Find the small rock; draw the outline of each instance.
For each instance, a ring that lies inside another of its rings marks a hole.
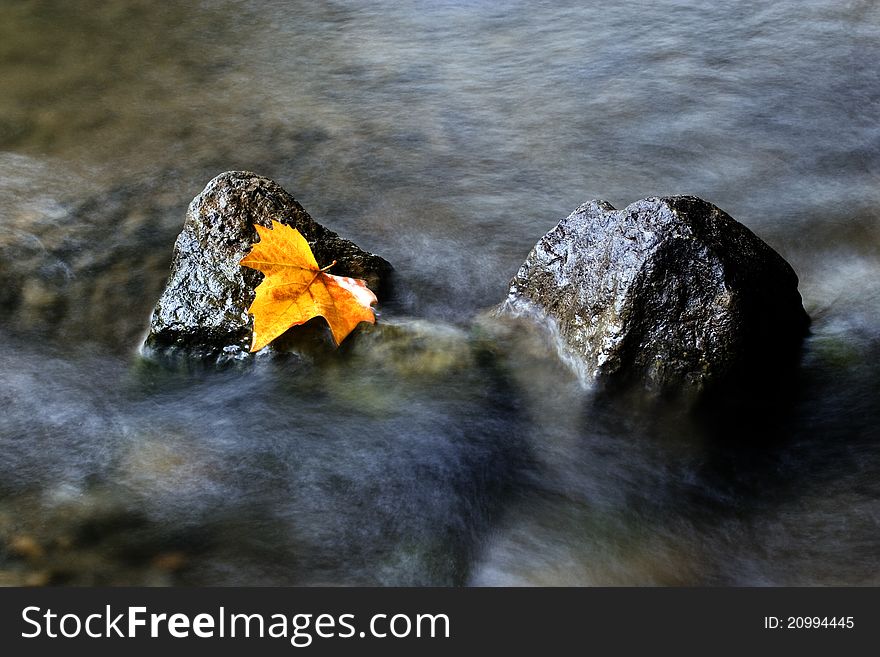
[[[180,570],[186,565],[187,559],[185,554],[176,551],[162,553],[156,556],[152,561],[152,566],[162,571],[173,572]]]
[[[24,558],[30,561],[35,561],[41,559],[45,553],[43,548],[36,539],[29,535],[19,535],[13,537],[9,542],[9,548],[10,552],[17,556]]]
[[[53,577],[49,571],[35,571],[26,574],[23,578],[22,585],[28,587],[42,587],[47,586]]]
[[[435,321],[400,318],[362,327],[361,337],[356,344],[346,348],[359,360],[361,367],[372,371],[385,370],[402,379],[434,379],[475,367],[474,346],[468,333],[459,327]]]
[[[6,571],[0,570],[0,587],[36,587],[45,586],[49,584],[51,580],[51,574],[47,571],[36,571],[32,572],[14,571]]]
[[[392,266],[379,256],[366,252],[314,221],[296,200],[275,182],[250,172],[227,172],[214,178],[190,204],[183,229],[176,241],[170,275],[164,290],[154,309],[144,347],[146,353],[183,353],[188,356],[222,362],[247,358],[253,324],[246,310],[254,298],[254,289],[262,279],[262,273],[240,266],[239,262],[250,249],[257,236],[253,224],[270,226],[273,219],[297,228],[309,242],[319,264],[323,266],[335,260],[334,274],[364,279],[380,299],[389,282]]]
[[[679,196],[643,199],[619,211],[605,201],[592,201],[579,207],[540,240],[512,280],[507,298],[499,308],[499,313],[537,319],[557,333],[565,359],[584,380],[637,380],[652,390],[699,389],[747,372],[756,378],[794,360],[810,323],[797,288],[798,280],[789,263],[747,228],[713,205],[696,197]]]
[[[66,552],[73,548],[74,544],[74,541],[72,537],[68,535],[61,535],[55,537],[54,542],[54,547],[58,550],[62,552]]]

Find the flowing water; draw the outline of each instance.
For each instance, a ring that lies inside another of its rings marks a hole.
[[[880,584],[880,291],[880,4],[866,1],[692,2],[234,2],[162,3],[134,0],[86,3],[1,0],[0,5],[0,340],[0,583],[257,584],[687,584],[691,585]],[[581,202],[600,197],[620,207],[647,195],[694,194],[712,201],[752,229],[794,265],[813,325],[798,372],[772,415],[723,425],[636,399],[610,407],[597,403],[540,342],[483,345],[473,319],[506,294],[506,284],[537,239]],[[236,370],[178,372],[143,361],[136,354],[189,201],[216,173],[246,168],[278,180],[322,223],[393,262],[405,289],[379,320],[410,336],[399,348],[362,335],[349,347],[299,366],[272,361]]]

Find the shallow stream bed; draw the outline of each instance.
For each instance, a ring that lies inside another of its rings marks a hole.
[[[869,2],[662,2],[613,5],[600,2],[233,2],[168,3],[117,0],[89,5],[44,0],[0,3],[0,437],[0,584],[386,584],[390,585],[647,584],[728,585],[880,584],[880,90],[880,6]],[[723,208],[779,251],[798,271],[805,308],[814,320],[798,372],[771,415],[724,426],[640,400],[604,407],[538,342],[486,346],[473,319],[504,297],[508,281],[538,238],[583,201],[601,197],[620,207],[648,195],[695,194]],[[410,336],[395,348],[362,332],[349,347],[306,363],[279,361],[223,371],[166,369],[141,360],[136,352],[162,285],[187,204],[214,175],[231,168],[252,170],[282,183],[318,221],[392,262],[403,286],[379,319]]]

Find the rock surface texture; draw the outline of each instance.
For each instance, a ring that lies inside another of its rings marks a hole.
[[[503,313],[546,320],[558,333],[565,358],[584,378],[639,382],[653,389],[704,387],[741,375],[760,376],[794,360],[810,323],[797,288],[798,280],[792,268],[777,252],[719,208],[696,197],[678,196],[640,200],[619,211],[605,201],[592,201],[579,207],[539,241],[511,282],[508,296],[499,309]]]
[[[296,200],[275,182],[250,172],[232,171],[215,177],[190,204],[182,231],[176,240],[169,279],[151,316],[150,329],[144,345],[146,352],[181,352],[193,357],[224,360],[245,357],[250,345],[252,321],[247,312],[263,274],[238,264],[257,238],[253,223],[270,227],[272,219],[296,227],[309,243],[319,264],[325,266],[335,260],[334,274],[364,279],[372,290],[380,297],[392,270],[391,265],[379,256],[366,252],[314,221]]]

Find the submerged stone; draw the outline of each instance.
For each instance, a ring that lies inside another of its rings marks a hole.
[[[182,231],[176,240],[169,279],[151,316],[149,333],[144,344],[146,353],[171,353],[204,359],[233,360],[247,357],[252,334],[252,321],[247,311],[254,297],[254,289],[263,278],[263,274],[238,264],[257,239],[254,223],[270,227],[272,219],[297,228],[308,241],[319,264],[323,266],[335,261],[334,274],[364,279],[380,299],[388,284],[392,268],[382,257],[367,252],[314,221],[298,202],[274,181],[250,172],[230,171],[215,177],[190,204]]]
[[[168,270],[168,241],[180,229],[180,190],[185,187],[174,172],[163,172],[150,179],[132,181],[97,190],[86,181],[73,178],[73,189],[63,193],[36,186],[6,199],[0,233],[0,327],[28,340],[51,341],[66,347],[91,343],[118,353],[130,353],[132,346],[143,339],[144,320],[162,289],[162,281]]]
[[[657,390],[706,387],[744,375],[760,377],[790,364],[796,356],[810,321],[803,308],[796,273],[780,255],[740,223],[715,206],[694,196],[646,198],[618,211],[607,202],[594,200],[579,207],[539,241],[511,282],[507,297],[498,310],[503,314],[536,319],[557,333],[564,357],[583,379],[636,382]]]

